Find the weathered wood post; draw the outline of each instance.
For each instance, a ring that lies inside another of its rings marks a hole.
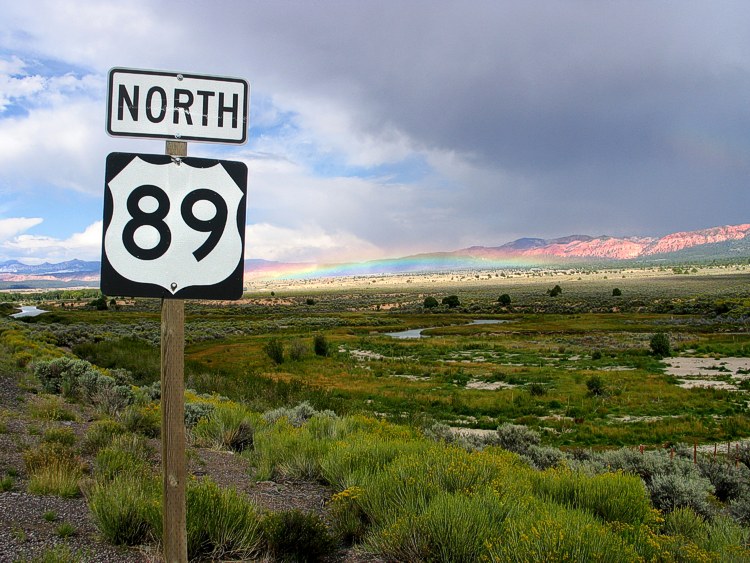
[[[164,559],[166,563],[187,563],[186,515],[186,478],[184,408],[184,301],[180,299],[171,299],[163,298],[162,302],[161,317],[161,419],[163,506],[163,545]],[[166,155],[178,157],[187,157],[187,143],[179,141],[166,141]]]

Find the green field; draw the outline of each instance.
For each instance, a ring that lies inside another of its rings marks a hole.
[[[540,431],[546,444],[561,446],[611,446],[722,441],[750,436],[747,382],[720,371],[721,359],[750,357],[750,274],[741,266],[671,270],[549,271],[461,275],[435,283],[418,276],[350,280],[349,285],[300,282],[248,293],[240,303],[186,303],[186,384],[200,393],[216,393],[261,409],[310,401],[316,408],[373,415],[420,426],[436,421],[456,427],[492,429],[505,422],[523,424]],[[58,293],[39,297],[52,312],[22,324],[32,333],[102,367],[128,369],[140,384],[159,380],[159,303],[155,300],[115,300],[106,311],[81,306],[81,294]],[[674,356],[716,358],[718,379],[736,388],[683,388],[649,346],[656,333],[666,333]],[[439,302],[446,296],[457,295],[460,305],[423,308],[425,297],[434,296]],[[425,328],[421,339],[397,339],[384,333]],[[282,362],[274,361],[266,350],[270,341],[283,349]],[[328,355],[314,354],[313,338],[326,340]],[[497,301],[503,293],[512,299],[506,307]],[[557,284],[563,291],[555,297],[548,293]],[[491,324],[469,324],[478,320],[503,321]]]

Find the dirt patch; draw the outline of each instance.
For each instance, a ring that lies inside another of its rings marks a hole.
[[[684,357],[675,357],[662,360],[666,367],[665,374],[679,378],[679,386],[686,389],[699,388],[712,388],[733,391],[739,391],[738,384],[744,380],[750,378],[750,358],[742,358],[730,357],[718,358]]]

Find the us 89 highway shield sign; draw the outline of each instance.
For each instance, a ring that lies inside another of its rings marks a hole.
[[[243,291],[244,250],[247,168],[244,163],[211,159],[123,153],[112,153],[107,156],[104,207],[101,283],[101,290],[106,295],[175,298],[218,299],[239,299]]]

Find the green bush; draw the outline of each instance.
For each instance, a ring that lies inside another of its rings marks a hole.
[[[432,296],[429,296],[424,299],[423,303],[423,307],[426,309],[431,309],[439,306],[439,303],[436,298]]]
[[[142,544],[159,535],[161,528],[161,487],[157,478],[135,478],[129,475],[119,475],[110,481],[97,481],[86,492],[86,498],[96,526],[101,534],[110,544],[131,546]]]
[[[94,476],[100,480],[111,480],[122,474],[133,476],[150,474],[150,468],[148,464],[149,449],[143,437],[133,434],[124,434],[114,437],[109,445],[99,450],[94,461]]]
[[[281,340],[277,338],[272,338],[267,341],[264,347],[264,349],[269,358],[276,364],[282,364],[284,361],[284,348],[283,344]]]
[[[211,560],[242,559],[251,559],[258,553],[262,540],[260,521],[254,504],[247,498],[233,489],[223,489],[209,479],[203,479],[191,484],[187,490],[186,507],[187,513],[186,520],[188,558],[207,558]]]
[[[59,443],[48,442],[41,444],[38,448],[24,452],[24,460],[27,472],[29,476],[28,489],[30,493],[44,495],[55,495],[67,498],[78,496],[79,492],[79,483],[83,477],[84,466],[82,460],[69,448]]]
[[[201,419],[208,418],[215,409],[215,405],[211,403],[199,402],[186,402],[184,406],[184,410],[185,424],[186,428],[190,429],[194,428]]]
[[[301,361],[307,355],[308,349],[307,345],[300,339],[294,339],[290,342],[289,349],[289,356],[290,360],[295,361]]]
[[[443,305],[447,305],[450,308],[455,308],[460,306],[460,301],[457,295],[449,295],[451,296],[444,297],[441,302]]]
[[[330,350],[328,341],[325,335],[318,334],[313,337],[313,345],[314,353],[318,356],[326,357],[330,355]]]
[[[154,438],[159,436],[161,431],[161,423],[160,410],[154,405],[139,406],[131,405],[124,409],[119,418],[120,422],[127,431],[140,434],[144,436]]]
[[[200,419],[193,430],[193,435],[198,445],[216,449],[226,449],[239,452],[252,448],[254,439],[255,429],[259,421],[258,415],[250,412],[244,406],[233,403],[226,403],[215,407],[208,416]]]
[[[76,415],[67,405],[63,398],[57,395],[45,394],[40,394],[32,399],[28,407],[29,412],[33,417],[41,420],[54,421],[72,421],[76,420]]]
[[[650,340],[650,347],[653,355],[660,358],[667,357],[672,355],[670,340],[668,334],[663,332],[660,332],[653,335]]]
[[[586,380],[586,386],[588,390],[589,395],[594,396],[602,396],[606,394],[606,388],[603,379],[597,375],[593,375]]]
[[[67,427],[57,427],[46,430],[42,438],[42,442],[56,443],[69,448],[75,445],[77,438],[73,430]]]
[[[509,306],[511,303],[511,299],[510,295],[506,293],[499,296],[497,301],[500,305],[505,306]]]
[[[87,430],[82,441],[82,450],[86,453],[95,453],[100,449],[109,445],[115,435],[116,436],[127,432],[123,425],[118,422],[111,419],[102,419],[92,423]]]
[[[333,552],[336,544],[319,515],[294,509],[270,513],[263,518],[262,523],[263,536],[269,551],[278,561],[310,562],[321,561]]]
[[[593,477],[566,469],[555,469],[533,474],[534,493],[541,498],[588,512],[606,522],[617,522],[634,525],[648,522],[651,517],[651,505],[648,491],[640,478],[620,472],[599,474]]]
[[[589,513],[564,507],[554,503],[544,503],[522,499],[508,516],[497,534],[487,542],[488,560],[494,563],[507,563],[525,561],[596,561],[602,563],[629,563],[642,560],[632,545],[628,544],[623,538]]]
[[[521,454],[525,453],[533,446],[539,445],[540,441],[540,437],[538,433],[522,425],[508,423],[504,423],[497,428],[498,445],[509,451]]]

